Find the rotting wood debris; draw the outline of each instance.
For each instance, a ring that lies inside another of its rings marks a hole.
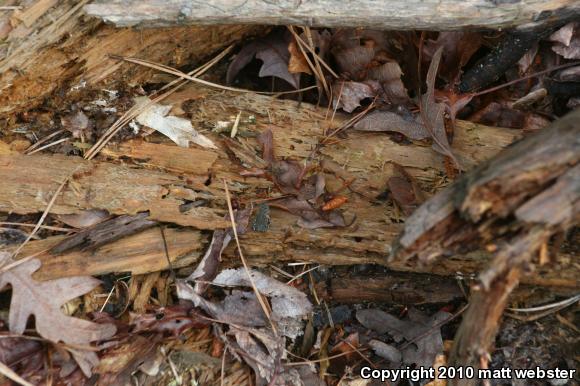
[[[193,10],[190,0],[155,1],[7,0],[0,8],[0,278],[1,292],[0,369],[3,384],[38,384],[367,385],[379,383],[361,378],[361,369],[469,368],[478,369],[578,369],[580,166],[580,23],[576,2],[493,2],[427,1],[411,15],[406,2],[392,1],[388,10],[367,15],[364,0],[357,9],[329,0],[297,2],[245,2],[232,10],[228,2],[213,0]],[[475,385],[482,381],[471,377],[443,379],[402,380],[386,384]],[[491,384],[562,384],[580,379],[493,380]],[[311,26],[287,26],[289,20]]]

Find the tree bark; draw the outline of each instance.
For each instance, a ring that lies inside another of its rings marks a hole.
[[[210,0],[206,1],[184,0],[129,0],[105,0],[86,6],[85,10],[89,15],[96,16],[119,26],[170,26],[188,24],[254,24],[299,25],[322,27],[363,27],[387,30],[458,30],[466,28],[506,28],[519,26],[523,29],[530,28],[548,18],[566,17],[573,14],[580,7],[575,0],[537,0],[522,2],[478,0],[400,0],[382,1],[362,0],[352,1],[330,0],[278,0],[274,1],[254,0]]]
[[[71,95],[81,94],[86,88],[96,84],[104,88],[114,88],[119,79],[135,84],[151,79],[153,71],[142,67],[126,65],[107,56],[113,54],[141,57],[176,67],[201,63],[214,55],[225,47],[250,35],[255,35],[264,30],[264,26],[244,26],[240,25],[175,27],[158,30],[145,30],[137,28],[115,28],[95,18],[88,18],[82,9],[88,0],[35,0],[26,2],[26,6],[21,9],[0,11],[0,95],[0,128],[9,127],[16,113],[32,109],[41,104],[55,110],[62,108],[60,101],[71,99]],[[22,3],[8,0],[0,3],[8,5]]]
[[[337,113],[333,122],[325,118],[326,110],[288,100],[280,100],[256,94],[225,92],[191,84],[164,101],[178,110],[195,102],[195,111],[191,119],[194,127],[208,129],[206,133],[220,149],[182,148],[164,142],[154,143],[136,140],[108,146],[97,159],[90,161],[56,155],[39,155],[25,156],[0,147],[0,210],[22,214],[42,212],[59,183],[77,167],[81,167],[51,209],[54,214],[78,213],[83,210],[101,208],[119,216],[149,210],[151,220],[195,228],[196,240],[180,256],[201,256],[209,242],[206,230],[227,227],[223,179],[227,179],[233,194],[245,205],[264,198],[263,193],[274,188],[272,182],[265,178],[240,176],[243,164],[260,168],[263,163],[255,136],[268,128],[273,131],[275,156],[280,159],[291,159],[303,164],[309,160],[323,130],[329,132],[349,118]],[[403,261],[386,262],[392,243],[402,228],[400,221],[405,217],[388,201],[376,201],[396,172],[391,162],[402,165],[425,193],[439,190],[445,169],[443,157],[428,147],[394,142],[387,134],[348,131],[348,136],[336,145],[329,145],[320,149],[320,168],[326,179],[327,191],[334,192],[342,188],[345,181],[352,181],[344,193],[349,200],[341,209],[349,216],[356,216],[356,222],[347,228],[306,230],[296,225],[298,217],[272,207],[270,228],[266,233],[252,232],[240,237],[244,253],[254,264],[263,265],[286,261],[305,261],[336,265],[374,263],[384,265],[395,270],[424,272],[454,276],[458,273],[468,276],[486,267],[490,254],[480,251],[465,254],[459,253],[433,266],[416,267]],[[76,268],[60,274],[92,274],[115,271],[115,261],[123,271],[128,267],[141,273],[154,271],[167,266],[160,233],[155,231],[146,243],[159,260],[153,265],[126,264],[135,261],[128,245],[125,260],[122,240],[133,240],[134,235],[102,247],[91,253],[70,253],[60,256],[63,266]],[[452,150],[469,169],[494,156],[518,137],[514,131],[457,121]],[[554,268],[540,267],[535,275],[522,279],[528,283],[546,286],[577,287],[580,279],[574,257]],[[241,110],[242,116],[236,140],[232,141],[210,130],[218,122],[232,122]],[[103,265],[84,265],[77,262],[97,254]],[[181,212],[181,206],[195,200],[204,200],[205,205]],[[235,247],[231,246],[224,251],[225,260],[236,262]],[[31,249],[23,252],[22,256],[43,250],[46,246],[31,242]],[[108,253],[114,244],[116,255]],[[59,275],[57,269],[46,275]]]
[[[549,127],[528,137],[477,167],[444,191],[431,198],[408,219],[392,258],[409,261],[416,259],[419,263],[428,264],[454,251],[490,246],[497,250],[494,258],[478,277],[478,283],[473,285],[469,308],[456,335],[449,361],[449,366],[471,366],[476,369],[487,368],[494,339],[509,296],[527,271],[533,271],[535,258],[541,248],[547,244],[552,236],[566,231],[580,222],[580,109],[554,122]],[[452,379],[450,385],[479,385],[478,379]]]

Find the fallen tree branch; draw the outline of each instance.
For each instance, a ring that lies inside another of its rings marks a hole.
[[[579,8],[578,3],[572,0],[555,1],[497,2],[491,3],[486,0],[424,0],[379,2],[368,0],[360,0],[355,3],[337,0],[279,0],[274,2],[261,0],[211,0],[207,1],[179,0],[164,1],[160,0],[107,0],[92,3],[84,8],[89,15],[99,17],[118,26],[168,26],[190,24],[255,24],[300,25],[323,27],[366,27],[379,29],[402,30],[428,29],[433,30],[457,30],[465,28],[507,28],[517,26],[528,28],[546,19],[549,15],[551,19],[571,15]]]
[[[491,347],[509,296],[525,273],[534,270],[533,259],[553,235],[563,232],[580,221],[580,109],[555,122],[549,127],[526,138],[473,170],[447,189],[429,200],[408,219],[392,258],[428,264],[454,251],[470,249],[491,245],[497,250],[494,258],[478,278],[478,284],[473,285],[469,308],[456,335],[449,361],[449,366],[471,366],[477,369],[488,367]],[[450,385],[477,385],[479,379],[452,379]]]

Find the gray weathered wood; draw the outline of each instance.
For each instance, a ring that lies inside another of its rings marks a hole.
[[[361,27],[398,30],[423,29],[428,30],[456,30],[464,28],[505,28],[517,26],[521,28],[528,28],[548,20],[567,17],[580,11],[580,3],[576,0],[530,0],[526,1],[496,0],[392,0],[388,1],[366,0],[205,0],[101,0],[85,7],[85,11],[90,15],[99,17],[118,26],[134,26],[153,27],[188,24],[251,24],[302,25],[322,27]]]

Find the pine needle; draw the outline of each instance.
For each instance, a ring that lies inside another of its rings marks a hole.
[[[229,213],[233,231],[236,243],[240,256],[242,263],[247,274],[252,287],[260,304],[262,308],[264,313],[267,317],[275,334],[277,334],[277,330],[275,324],[271,318],[271,314],[269,306],[265,302],[262,296],[259,292],[251,275],[249,267],[246,261],[242,251],[237,232],[233,209],[231,202],[231,198],[228,187],[227,180],[224,179],[224,184],[228,208]]]

